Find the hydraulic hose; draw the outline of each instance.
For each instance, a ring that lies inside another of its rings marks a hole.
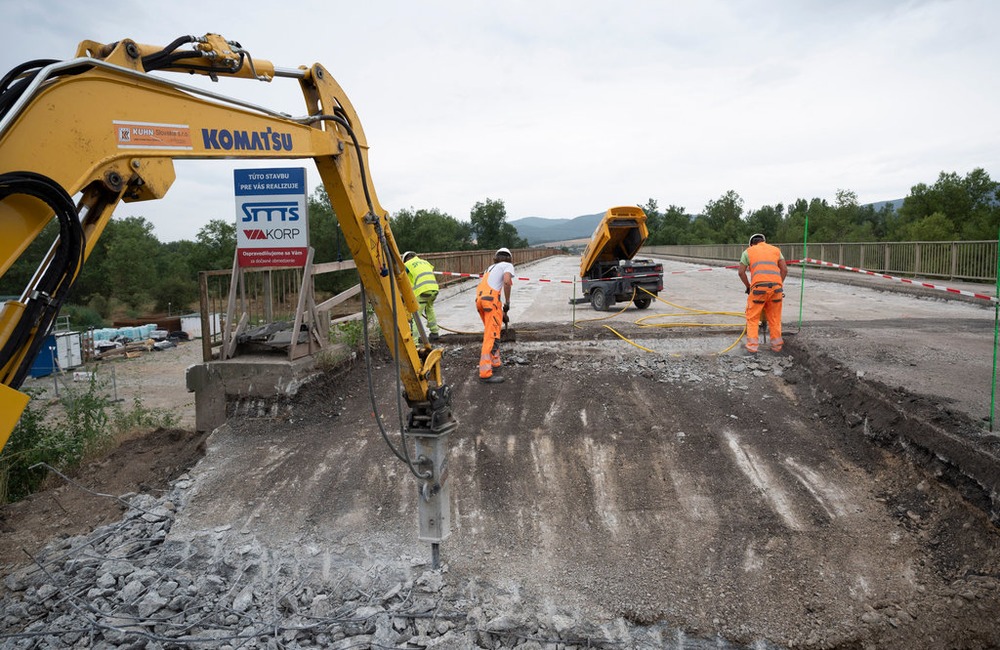
[[[6,114],[24,92],[41,69],[48,65],[59,62],[52,59],[39,59],[23,63],[10,70],[0,81],[0,118]]]
[[[48,65],[60,62],[55,59],[39,59],[26,62],[16,66],[5,74],[0,80],[0,93],[7,92],[10,88],[12,83],[27,72],[34,70],[36,71]]]
[[[396,275],[393,269],[386,268],[390,281],[391,303],[393,307],[393,337],[392,351],[396,366],[397,410],[400,420],[400,435],[401,439],[399,448],[392,444],[379,415],[377,402],[375,398],[371,373],[370,351],[368,345],[367,314],[363,319],[363,334],[365,342],[365,358],[368,375],[369,395],[377,425],[384,440],[394,455],[405,464],[414,476],[423,479],[430,477],[416,468],[410,456],[404,434],[405,428],[402,421],[400,357],[401,353],[399,348],[401,335],[398,329],[398,318],[395,279]],[[391,258],[385,234],[375,214],[361,148],[355,133],[346,119],[340,115],[324,115],[313,118],[333,121],[343,127],[351,138],[354,146],[366,202],[370,215],[376,218],[375,225],[383,255],[391,266]],[[367,302],[362,282],[362,308],[366,309]]]
[[[174,59],[174,54],[177,49],[184,44],[194,42],[198,40],[195,36],[187,35],[177,38],[162,49],[152,54],[142,57],[142,63],[143,67],[147,72],[169,66]],[[186,52],[175,58],[190,58],[193,56],[198,56],[198,53],[193,52]]]
[[[60,60],[46,59],[39,59],[20,64],[6,74],[0,81],[0,119],[6,115],[32,83],[37,75],[49,65],[60,63]],[[59,76],[76,75],[92,67],[88,63],[63,69],[59,72]]]
[[[84,236],[74,203],[64,188],[48,177],[32,172],[12,172],[0,175],[0,202],[13,194],[27,195],[41,200],[52,209],[60,225],[60,233],[44,269],[34,286],[28,288],[22,298],[25,304],[25,310],[0,352],[0,364],[5,365],[20,351],[25,351],[20,363],[8,377],[1,378],[6,385],[16,388],[21,385],[42,343],[67,296],[83,263],[84,249]]]
[[[0,80],[0,117],[4,116],[17,101],[34,79],[46,66],[61,62],[56,59],[35,59],[18,65],[6,73]],[[143,69],[150,71],[172,67],[175,61],[200,57],[201,53],[196,50],[184,51],[176,51],[184,44],[199,41],[197,37],[188,35],[179,37],[162,49],[142,58]],[[210,73],[219,72],[230,74],[237,72],[244,66],[247,56],[245,52],[240,51],[240,65],[235,69],[190,65],[182,66],[186,70]],[[84,64],[60,71],[59,76],[78,74],[90,68],[90,65]]]

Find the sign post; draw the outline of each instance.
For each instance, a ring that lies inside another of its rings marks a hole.
[[[237,258],[239,267],[301,267],[305,265],[309,246],[305,168],[272,168],[268,169],[239,169],[234,171],[236,210]]]

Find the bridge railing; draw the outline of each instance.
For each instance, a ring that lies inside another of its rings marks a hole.
[[[941,278],[961,281],[994,283],[997,277],[997,240],[982,241],[912,242],[862,242],[810,243],[804,248],[802,244],[776,244],[787,260],[807,258],[817,259],[839,265],[865,269],[875,272],[907,277]],[[642,250],[645,254],[736,263],[747,246],[738,244],[708,245],[645,246]]]
[[[302,283],[303,268],[254,267],[236,270],[235,274],[230,270],[204,271],[199,274],[201,329],[203,360],[207,362],[214,358],[213,348],[223,345],[225,320],[233,282],[238,282],[235,293],[236,313],[245,314],[250,325],[294,320]],[[464,274],[481,274],[493,261],[495,250],[477,250],[428,253],[420,253],[421,257],[431,262],[437,271]],[[558,250],[550,248],[512,249],[512,254],[516,264],[531,262],[562,253]],[[312,266],[312,278],[327,273],[356,269],[352,259],[342,262],[318,263]],[[357,286],[321,302],[316,308],[321,315],[341,302],[340,297],[352,297],[358,294]],[[463,281],[462,277],[442,275],[437,278],[441,286]]]
[[[434,265],[436,271],[463,274],[480,274],[493,263],[495,250],[479,250],[477,251],[465,251],[430,253],[419,253],[420,257]],[[536,247],[511,250],[515,265],[532,262],[555,255],[563,254],[558,249]],[[454,276],[438,276],[438,285],[445,285],[462,281],[462,277]]]

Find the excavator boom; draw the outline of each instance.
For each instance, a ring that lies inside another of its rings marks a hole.
[[[418,307],[392,234],[387,212],[379,205],[368,171],[368,144],[359,119],[342,88],[321,64],[284,69],[252,56],[239,44],[212,33],[202,37],[183,36],[165,47],[142,45],[128,39],[106,44],[84,40],[72,60],[30,62],[9,72],[0,83],[0,271],[2,277],[54,217],[61,231],[37,273],[18,300],[7,301],[0,312],[0,446],[4,445],[28,399],[17,391],[68,293],[120,201],[140,201],[164,198],[175,178],[174,159],[313,159],[324,185],[364,287],[391,350],[397,355],[405,396],[412,410],[409,427],[432,436],[447,433],[455,424],[450,414],[450,391],[441,378],[440,351],[412,340],[408,320]],[[268,82],[281,78],[298,80],[307,113],[297,118],[262,106],[178,82],[172,72],[206,75],[217,81],[232,77]]]

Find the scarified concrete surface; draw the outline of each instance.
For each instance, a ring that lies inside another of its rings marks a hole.
[[[487,392],[475,381],[458,381],[455,398],[461,423],[451,454],[454,535],[442,546],[450,582],[478,581],[540,607],[557,607],[585,620],[625,620],[641,624],[665,622],[690,634],[748,644],[762,640],[786,646],[845,647],[864,639],[881,647],[904,646],[928,634],[954,644],[972,635],[996,639],[998,535],[985,516],[929,474],[867,440],[863,425],[851,428],[837,410],[814,395],[824,384],[795,361],[795,356],[752,363],[741,357],[699,358],[652,363],[649,377],[634,372],[638,358],[595,351],[567,362],[559,346],[519,344],[506,383]],[[333,407],[312,388],[295,409],[296,427],[276,427],[272,421],[233,421],[231,431],[214,437],[195,489],[171,535],[195,537],[231,521],[233,541],[253,538],[273,547],[315,549],[305,562],[379,562],[428,554],[415,539],[416,501],[411,477],[382,447],[355,371],[337,387],[347,398]],[[470,346],[449,352],[452,359],[473,369],[478,353]],[[955,589],[975,593],[973,601],[955,618]],[[322,491],[302,489],[299,478],[323,475]],[[391,365],[378,370],[381,390],[392,390]]]
[[[672,306],[626,311],[612,326],[652,353],[620,340],[588,307],[577,308],[578,328],[558,316],[573,315],[567,299],[551,286],[516,286],[511,313],[520,339],[504,351],[506,384],[485,387],[474,380],[478,345],[447,346],[446,365],[460,427],[452,436],[451,465],[454,534],[442,547],[451,581],[479,580],[540,606],[569,608],[585,620],[625,620],[641,624],[664,622],[695,636],[793,646],[907,645],[931,635],[949,645],[976,647],[977,639],[997,639],[998,532],[986,513],[889,446],[877,444],[866,422],[891,415],[891,395],[877,413],[858,413],[828,396],[873,378],[902,385],[934,368],[936,387],[965,386],[960,394],[912,399],[938,414],[953,403],[980,414],[987,386],[972,386],[982,361],[957,369],[920,336],[939,339],[940,328],[909,328],[909,322],[958,318],[977,348],[988,343],[991,311],[974,305],[927,300],[817,282],[801,328],[791,326],[787,354],[749,357],[739,349],[720,355],[739,335],[739,326],[690,335],[682,328],[650,329],[635,325],[638,317],[678,311]],[[383,447],[371,416],[360,368],[328,390],[316,386],[292,411],[287,426],[244,419],[214,438],[195,492],[174,529],[177,535],[195,534],[229,520],[234,532],[280,546],[292,544],[363,558],[419,557],[429,552],[415,540],[416,501],[413,480]],[[684,291],[668,279],[668,297],[708,311],[737,311],[742,301],[735,277],[720,269],[718,288]],[[453,330],[475,329],[467,291],[441,301],[438,319]],[[520,270],[523,276],[558,277],[568,270],[555,261]],[[394,370],[384,358],[376,373],[380,395],[392,394]],[[959,410],[945,425],[959,436],[976,428]],[[972,588],[977,596],[956,618],[952,593]],[[685,321],[739,323],[730,316],[684,314]],[[868,328],[865,313],[896,322],[897,328]],[[826,323],[849,317],[849,327],[809,325],[810,313]],[[546,332],[569,329],[573,340],[546,341]],[[796,299],[788,300],[786,315],[795,313]]]
[[[1000,646],[999,441],[982,427],[989,408],[993,307],[807,279],[803,291],[794,273],[787,286],[785,353],[750,356],[734,345],[743,327],[739,316],[703,312],[742,312],[743,288],[731,270],[693,272],[698,266],[668,261],[665,303],[615,316],[569,305],[571,286],[527,281],[515,285],[511,316],[518,340],[502,349],[504,384],[484,386],[475,379],[479,345],[445,335],[445,379],[451,384],[458,429],[449,436],[453,535],[441,546],[446,586],[438,597],[455,610],[487,609],[495,618],[455,647],[515,647],[532,638],[557,639],[571,647],[797,647],[824,648],[938,647],[981,648]],[[430,549],[416,539],[416,481],[381,441],[368,395],[366,371],[361,361],[315,382],[262,417],[240,416],[210,437],[207,450],[180,499],[168,544],[271,548],[274,557],[289,557],[320,586],[341,579],[344,565],[405,572],[427,564]],[[376,351],[373,374],[380,419],[398,436],[395,369],[384,351]],[[479,331],[470,291],[452,288],[438,302],[439,321],[453,333]],[[572,278],[577,258],[560,258],[519,268],[519,275],[539,279]],[[684,327],[649,327],[650,323],[685,322]]]

